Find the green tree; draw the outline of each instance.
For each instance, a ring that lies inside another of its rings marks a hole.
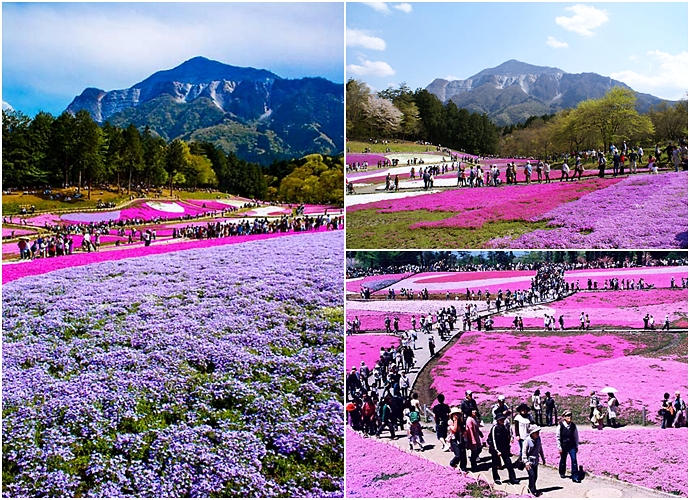
[[[598,138],[606,151],[610,145],[622,139],[628,139],[634,133],[646,132],[652,134],[653,126],[649,117],[639,115],[635,108],[636,97],[632,91],[619,87],[614,87],[603,98],[595,100],[587,100],[579,103],[575,111],[577,119],[586,124],[598,132]]]
[[[72,156],[73,154],[74,164],[78,170],[79,174],[78,190],[81,190],[81,181],[82,174],[86,176],[89,189],[88,199],[91,199],[92,186],[94,180],[98,181],[103,173],[103,165],[101,148],[103,139],[101,129],[93,120],[87,110],[79,110],[75,115],[73,134],[74,139]]]
[[[134,174],[139,174],[143,171],[145,164],[145,153],[140,134],[138,130],[133,124],[130,124],[122,133],[122,149],[121,154],[123,166],[128,175],[128,194],[131,194],[132,180]],[[118,186],[119,189],[119,181]]]
[[[176,139],[168,144],[165,155],[165,169],[168,175],[170,190],[170,196],[173,197],[173,183],[178,172],[183,174],[189,163],[189,149],[185,142],[178,139]]]
[[[657,142],[668,140],[676,140],[682,137],[686,137],[688,132],[688,100],[686,98],[672,105],[666,101],[660,103],[649,111],[649,116],[654,126],[654,140]]]
[[[370,92],[369,87],[363,82],[358,80],[350,79],[346,85],[346,132],[349,137],[363,138],[366,133],[366,115],[365,110]]]

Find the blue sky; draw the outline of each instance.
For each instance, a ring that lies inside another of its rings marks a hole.
[[[593,72],[622,81],[637,91],[672,100],[679,99],[687,93],[689,77],[688,60],[688,2],[654,3],[525,3],[513,2],[501,3],[351,2],[347,4],[346,77],[362,80],[378,91],[405,81],[411,89],[424,88],[436,78],[465,79],[487,68],[492,68],[510,59],[540,66],[556,67],[569,73]]]
[[[172,68],[190,58],[198,55],[233,65],[267,69],[285,78],[321,76],[338,83],[343,83],[344,11],[343,3],[2,3],[2,101],[32,116],[41,109],[59,115],[86,86],[109,90],[127,88],[159,70]]]

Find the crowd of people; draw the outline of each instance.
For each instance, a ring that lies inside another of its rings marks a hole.
[[[75,251],[74,242],[75,236],[82,236],[81,252],[96,252],[100,250],[102,237],[111,235],[117,238],[114,243],[115,247],[140,242],[149,247],[158,237],[156,227],[141,228],[120,226],[104,222],[87,224],[73,224],[53,227],[57,234],[45,236],[39,234],[33,241],[28,237],[21,237],[17,244],[20,254],[20,260],[26,260],[73,255]],[[321,214],[317,216],[308,216],[294,217],[284,216],[278,219],[258,218],[239,222],[227,221],[217,221],[209,222],[205,225],[189,225],[185,227],[172,229],[172,239],[207,239],[258,234],[269,234],[290,232],[317,231],[322,229],[335,230],[343,226],[343,217]],[[114,227],[114,234],[110,234]]]
[[[561,407],[547,390],[543,398],[538,388],[526,401],[514,402],[509,406],[504,395],[498,395],[484,419],[471,390],[466,390],[462,401],[449,407],[443,394],[438,394],[434,405],[428,408],[421,404],[418,393],[409,391],[409,381],[404,363],[392,348],[382,350],[380,359],[371,372],[363,362],[359,369],[353,366],[347,378],[348,402],[346,407],[350,426],[364,436],[378,438],[387,430],[392,440],[397,440],[399,431],[405,432],[410,450],[425,451],[428,439],[422,423],[425,418],[429,422],[433,417],[433,431],[442,451],[453,453],[448,465],[461,470],[478,472],[481,451],[486,447],[490,455],[492,478],[497,485],[501,483],[500,470],[506,470],[508,483],[519,484],[515,469],[528,471],[528,491],[534,496],[542,494],[537,487],[539,463],[546,464],[542,446],[556,446],[559,454],[558,470],[560,477],[580,483],[585,473],[578,463],[577,456],[581,444],[578,427],[573,420],[573,410]],[[604,388],[607,398],[605,406],[597,391],[591,390],[589,397],[589,416],[584,425],[601,431],[605,425],[614,429],[620,426],[620,401],[613,388]],[[687,426],[687,405],[677,390],[673,399],[665,392],[659,413],[662,428]],[[542,427],[558,426],[554,435],[544,442],[541,438]],[[511,446],[516,440],[519,448],[517,459],[513,462]],[[577,414],[586,414],[584,407]],[[566,468],[570,460],[570,475]]]

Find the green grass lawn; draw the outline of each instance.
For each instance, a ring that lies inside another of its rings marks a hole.
[[[419,210],[410,212],[378,213],[376,209],[366,209],[346,213],[346,245],[348,250],[361,249],[401,249],[405,248],[428,249],[485,248],[486,243],[493,238],[510,235],[516,237],[535,230],[553,228],[544,222],[510,221],[488,222],[479,228],[463,228],[433,227],[410,229],[413,224],[420,222],[433,222],[453,217],[456,213],[448,212]]]
[[[366,147],[370,148],[372,153],[385,153],[388,147],[392,152],[406,153],[425,152],[436,152],[436,146],[426,146],[415,143],[411,141],[399,141],[396,143],[392,141],[387,144],[378,143],[378,144],[369,143],[368,141],[348,141],[346,145],[346,152],[349,147],[349,152],[354,153],[363,153]]]

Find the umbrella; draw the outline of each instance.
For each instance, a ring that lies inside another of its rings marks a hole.
[[[346,406],[346,411],[350,412],[355,410],[356,409],[356,405],[353,403],[348,403]]]
[[[618,390],[612,387],[608,386],[600,390],[601,393],[606,393],[606,394],[610,393],[614,393],[618,392]]]

